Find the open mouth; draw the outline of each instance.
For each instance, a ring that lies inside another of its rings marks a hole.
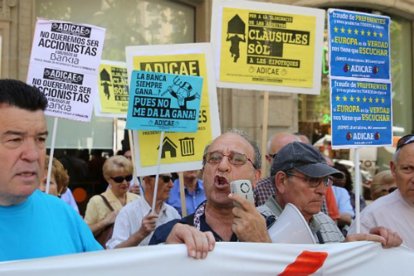
[[[214,184],[215,182],[215,187],[220,190],[229,190],[229,185],[228,180],[224,177],[220,176],[216,176],[215,179]]]

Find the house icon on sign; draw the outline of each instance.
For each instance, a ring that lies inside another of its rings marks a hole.
[[[162,144],[162,149],[161,158],[166,158],[166,154],[169,153],[169,155],[172,159],[173,158],[177,156],[177,145],[176,145],[167,137],[165,137]],[[157,150],[159,150],[159,146],[158,145]]]

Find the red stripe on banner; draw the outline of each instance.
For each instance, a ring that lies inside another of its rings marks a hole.
[[[293,263],[289,264],[282,273],[279,274],[279,276],[304,276],[309,275],[316,272],[323,265],[325,261],[328,256],[328,252],[319,252],[303,251],[296,259]]]

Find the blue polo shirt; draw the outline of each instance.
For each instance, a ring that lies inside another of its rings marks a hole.
[[[189,192],[186,187],[184,187],[186,203],[187,214],[191,214],[195,212],[196,208],[203,202],[206,200],[203,184],[202,180],[198,179],[197,181],[196,190],[193,192]],[[180,214],[182,216],[181,204],[180,197],[180,192],[179,179],[175,179],[173,188],[170,190],[170,194],[167,203],[175,208]]]

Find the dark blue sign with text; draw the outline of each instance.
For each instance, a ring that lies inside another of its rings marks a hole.
[[[341,80],[331,80],[332,97],[331,101],[332,121],[332,134],[333,132],[332,146],[341,146],[348,145],[352,146],[365,145],[377,145],[390,144],[392,140],[392,135],[391,131],[392,125],[391,94],[391,83],[382,83],[361,81]]]
[[[328,13],[328,18],[330,53],[330,75],[333,77],[350,77],[374,79],[382,79],[386,80],[390,79],[390,36],[389,32],[390,18],[385,16],[332,9]]]

